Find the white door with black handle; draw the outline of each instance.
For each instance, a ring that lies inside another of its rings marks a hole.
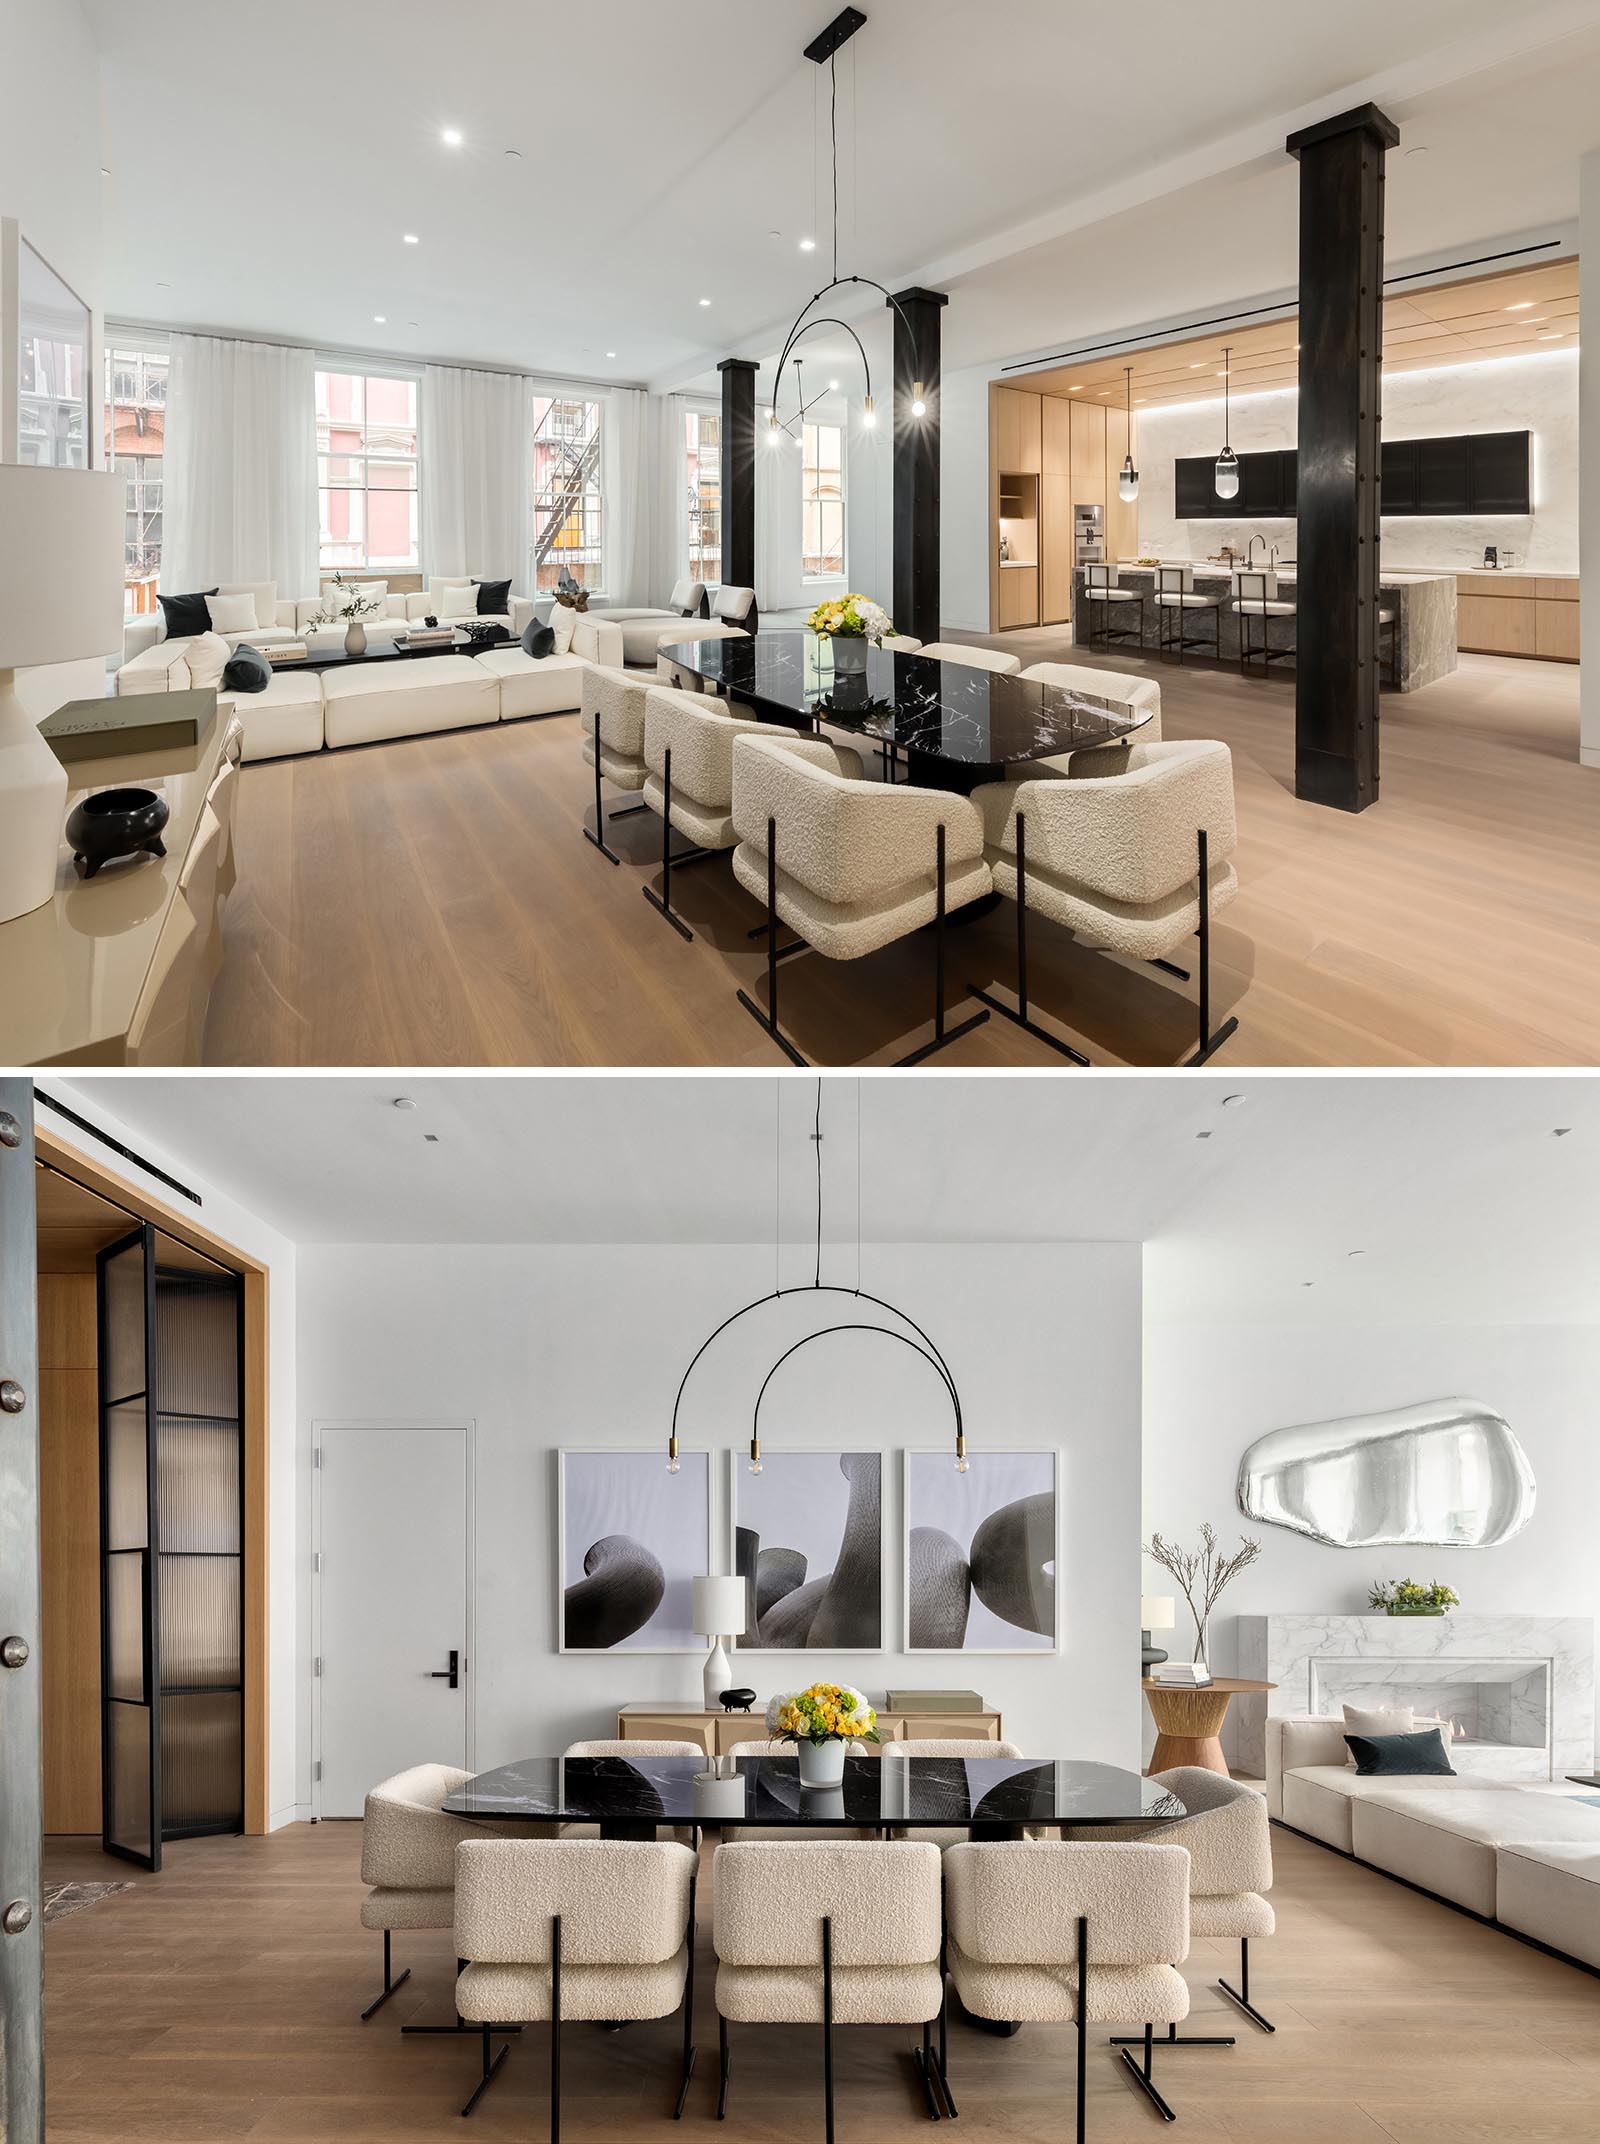
[[[470,1744],[471,1431],[464,1425],[319,1424],[316,1430],[318,1511],[316,1583],[319,1603],[313,1668],[321,1773],[313,1803],[322,1817],[359,1817],[370,1786],[423,1762],[466,1767]]]

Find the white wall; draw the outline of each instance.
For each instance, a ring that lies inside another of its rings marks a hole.
[[[296,1249],[291,1242],[198,1175],[184,1160],[124,1126],[98,1104],[52,1075],[47,1089],[120,1142],[140,1152],[202,1195],[195,1219],[233,1246],[269,1267],[269,1427],[268,1438],[269,1538],[269,1824],[274,1828],[309,1812],[296,1789],[298,1765],[297,1685],[300,1667],[296,1646],[297,1524],[296,1381]],[[38,1124],[160,1201],[181,1206],[169,1186],[42,1106],[37,1111]]]
[[[1583,347],[1591,352],[1587,359],[1580,357],[1580,388],[1585,418],[1580,437],[1582,521],[1588,536],[1582,575],[1580,633],[1591,648],[1600,643],[1600,383],[1600,366],[1592,353],[1600,346],[1600,277],[1588,276],[1580,279],[1580,330]],[[1586,766],[1600,769],[1600,665],[1592,661],[1582,667],[1580,681],[1580,760]],[[1580,168],[1581,228],[1585,253],[1600,258],[1600,149],[1584,158]]]
[[[1466,570],[1481,567],[1486,543],[1513,549],[1518,568],[1555,575],[1578,571],[1578,354],[1566,349],[1557,354],[1385,375],[1383,432],[1390,440],[1527,428],[1532,432],[1534,512],[1528,516],[1388,518],[1382,523],[1382,556],[1385,567]],[[1214,456],[1222,444],[1221,399],[1136,411],[1140,473],[1139,550],[1178,557],[1205,557],[1226,541],[1241,547],[1259,530],[1294,557],[1294,524],[1289,520],[1177,521],[1174,510],[1174,461],[1186,456]],[[1234,397],[1231,422],[1232,446],[1240,453],[1292,446],[1297,438],[1297,392],[1289,390]]]
[[[946,373],[942,390],[941,479],[941,621],[944,629],[988,632],[990,591],[989,383],[997,374],[994,366],[977,366]]]
[[[1239,1614],[1367,1612],[1367,1590],[1377,1579],[1407,1576],[1447,1582],[1471,1611],[1600,1617],[1600,1560],[1595,1551],[1596,1514],[1600,1512],[1600,1452],[1593,1429],[1594,1394],[1600,1387],[1600,1331],[1592,1327],[1336,1327],[1199,1326],[1159,1322],[1153,1281],[1145,1348],[1145,1541],[1153,1528],[1188,1545],[1208,1518],[1229,1547],[1246,1531],[1261,1539],[1264,1554],[1224,1594],[1208,1649],[1215,1672],[1233,1672]],[[1250,1442],[1270,1429],[1456,1394],[1480,1399],[1505,1414],[1529,1456],[1538,1489],[1535,1514],[1521,1533],[1496,1549],[1338,1549],[1272,1526],[1247,1527],[1236,1509],[1235,1484],[1239,1457]],[[1175,1660],[1189,1658],[1192,1634],[1180,1596],[1178,1630],[1164,1642]],[[1145,1588],[1156,1595],[1177,1592],[1169,1575],[1146,1559]]]
[[[557,1448],[621,1445],[664,1451],[674,1392],[689,1358],[715,1324],[771,1282],[771,1254],[744,1246],[301,1247],[298,1340],[303,1524],[309,1517],[308,1447],[313,1420],[472,1420],[476,1423],[477,1761],[485,1767],[605,1732],[623,1701],[699,1698],[701,1657],[559,1656],[553,1544]],[[1136,1244],[870,1247],[863,1285],[904,1304],[939,1342],[961,1391],[975,1466],[987,1448],[1060,1447],[1064,1527],[1060,1654],[1005,1657],[745,1654],[735,1664],[763,1696],[833,1667],[874,1694],[893,1683],[976,1686],[1004,1710],[1007,1731],[1032,1752],[1131,1762],[1138,1751],[1139,1695],[1132,1670],[1138,1576],[1140,1253]],[[765,1443],[950,1449],[952,1418],[938,1383],[904,1350],[852,1333],[797,1356],[762,1408]],[[755,1390],[786,1339],[825,1321],[805,1303],[779,1305],[740,1324],[697,1370],[679,1426],[685,1448],[744,1449]],[[892,1602],[899,1601],[899,1458],[886,1468]],[[309,1650],[309,1576],[302,1608],[302,1659]]]

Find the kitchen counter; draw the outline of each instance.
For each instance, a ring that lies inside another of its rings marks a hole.
[[[1402,569],[1380,575],[1380,604],[1397,613],[1399,690],[1415,692],[1457,668],[1456,577],[1453,573],[1431,574]],[[1232,610],[1232,568],[1197,561],[1193,567],[1196,593],[1221,595],[1220,660],[1235,665],[1239,657],[1238,620]],[[1153,652],[1159,648],[1161,616],[1153,600],[1154,566],[1118,565],[1122,585],[1143,588],[1146,599],[1139,605],[1140,646]],[[1075,637],[1087,644],[1087,627],[1082,615],[1084,568],[1073,573],[1073,620]],[[1292,644],[1295,620],[1286,617],[1268,621],[1273,646]],[[1280,596],[1289,601],[1296,587],[1296,568],[1288,563],[1277,568]],[[1210,639],[1211,619],[1206,613],[1192,614],[1189,632]],[[1165,559],[1163,565],[1183,565],[1183,560]],[[1120,616],[1115,623],[1126,628],[1131,620]]]

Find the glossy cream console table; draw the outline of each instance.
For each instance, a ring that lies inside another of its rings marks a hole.
[[[691,1741],[711,1756],[727,1755],[736,1743],[766,1739],[765,1701],[759,1701],[750,1712],[709,1710],[691,1703],[631,1704],[621,1707],[617,1716],[617,1738]],[[878,1731],[882,1741],[949,1738],[996,1742],[1003,1739],[1000,1712],[986,1709],[943,1713],[877,1712]],[[863,1754],[874,1754],[877,1744],[861,1744]]]
[[[149,855],[108,865],[92,880],[83,880],[63,840],[53,897],[33,912],[0,925],[0,1063],[15,1065],[182,1065],[198,1063],[210,990],[221,961],[221,910],[235,880],[231,827],[244,730],[237,717],[220,709],[199,745],[75,762],[69,766],[69,811],[84,792],[124,786],[152,788],[169,803],[164,859]]]

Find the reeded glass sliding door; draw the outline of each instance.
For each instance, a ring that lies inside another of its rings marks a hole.
[[[242,1828],[242,1502],[241,1429],[242,1288],[239,1279],[146,1225],[99,1255],[101,1433],[103,1741],[103,1838],[106,1849],[157,1870],[164,1839]]]

